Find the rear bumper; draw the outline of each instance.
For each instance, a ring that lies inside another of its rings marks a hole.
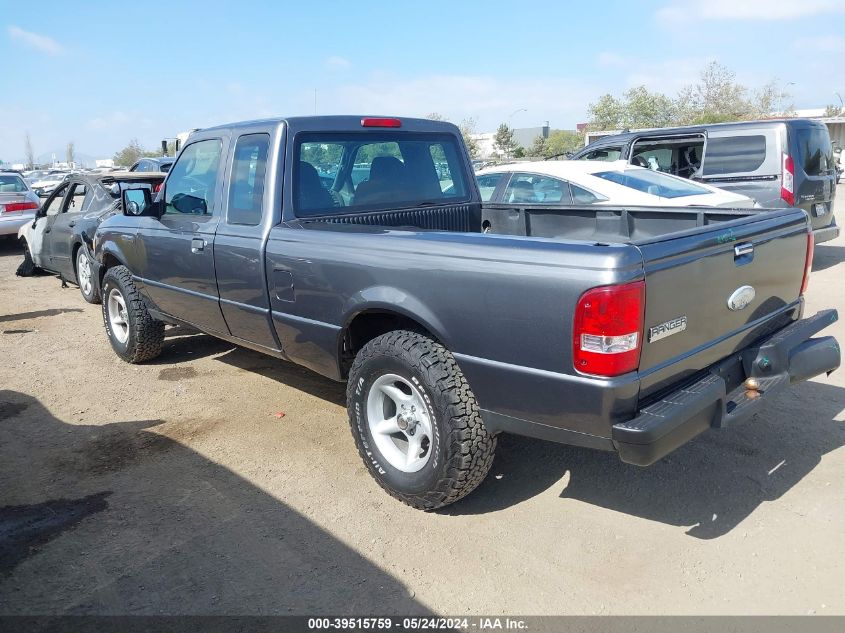
[[[840,364],[840,349],[834,337],[810,338],[839,318],[836,310],[825,310],[809,318],[796,321],[762,342],[711,367],[707,374],[693,383],[678,389],[642,409],[633,420],[612,425],[612,439],[621,459],[625,462],[642,466],[650,465],[709,428],[720,427],[746,419],[760,410],[768,397],[790,384],[835,370]],[[749,377],[757,378],[760,388],[755,392],[748,392],[742,383]]]
[[[834,224],[829,225],[831,226],[813,230],[814,242],[816,244],[832,240],[839,236],[840,232],[840,228]]]
[[[22,215],[18,215],[0,216],[0,236],[13,235],[17,235],[18,231],[21,227],[34,220],[34,214],[26,214]]]

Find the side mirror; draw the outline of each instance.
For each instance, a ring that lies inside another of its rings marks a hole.
[[[151,215],[152,203],[151,192],[146,189],[128,189],[123,191],[121,196],[123,215],[132,216],[136,216]]]

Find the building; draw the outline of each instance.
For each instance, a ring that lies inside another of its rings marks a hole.
[[[516,128],[512,130],[514,139],[519,147],[530,148],[533,144],[535,139],[541,136],[547,139],[552,131],[547,120],[543,126],[524,128]],[[472,138],[477,142],[479,150],[479,158],[483,159],[500,158],[503,154],[495,148],[495,132],[486,132],[472,135]]]

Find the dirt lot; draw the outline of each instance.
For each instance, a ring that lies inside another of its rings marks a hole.
[[[490,477],[470,498],[440,513],[422,514],[391,499],[368,476],[353,447],[343,404],[343,387],[307,371],[200,335],[173,331],[159,360],[142,366],[125,365],[110,351],[98,306],[84,304],[76,288],[61,289],[55,277],[20,279],[13,274],[21,255],[11,243],[0,245],[0,502],[0,578],[0,613],[177,613],[302,614],[319,613],[568,614],[618,613],[753,614],[845,614],[845,448],[845,371],[792,388],[754,421],[727,431],[712,431],[647,470],[621,464],[615,455],[505,436]],[[808,299],[808,313],[834,306],[845,312],[845,240],[818,246]],[[845,187],[839,187],[839,216],[845,220]],[[845,342],[843,321],[828,330]]]

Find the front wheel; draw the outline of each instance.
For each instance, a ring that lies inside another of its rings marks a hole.
[[[35,275],[40,269],[35,264],[29,248],[28,243],[25,239],[21,239],[24,252],[24,257],[16,271],[16,276],[27,277]]]
[[[155,358],[160,354],[164,337],[164,323],[152,318],[126,266],[116,266],[108,270],[103,278],[102,307],[105,328],[114,351],[124,360],[130,363],[138,363]]]
[[[444,346],[421,334],[409,331],[394,331],[375,338],[361,349],[351,369],[347,390],[348,410],[352,432],[359,452],[372,476],[389,494],[415,508],[431,510],[451,504],[467,495],[478,486],[488,473],[495,453],[496,439],[484,426],[476,400],[454,358]]]
[[[95,304],[100,302],[100,296],[97,291],[96,282],[94,277],[90,259],[84,247],[80,247],[77,252],[76,261],[76,275],[79,288],[84,300],[89,303]]]

